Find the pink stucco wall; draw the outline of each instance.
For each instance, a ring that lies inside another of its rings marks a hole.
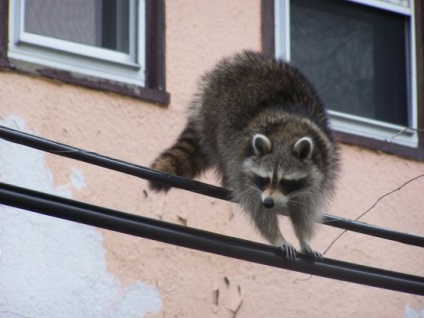
[[[186,109],[198,77],[221,57],[241,49],[260,49],[260,1],[207,1],[179,0],[166,2],[167,89],[171,94],[171,104],[167,107],[160,107],[141,101],[106,92],[96,91],[39,78],[14,73],[0,72],[0,121],[13,114],[23,119],[30,130],[44,137],[131,162],[147,166],[161,150],[170,144],[184,125]],[[103,238],[107,270],[125,286],[140,281],[158,290],[163,303],[159,317],[233,317],[233,311],[239,306],[238,317],[402,317],[408,307],[418,312],[424,308],[424,299],[420,297],[316,277],[249,263],[102,230],[98,230]],[[262,242],[245,215],[236,205],[174,189],[167,195],[149,193],[145,181],[82,163],[46,154],[46,164],[52,172],[54,185],[65,184],[69,179],[71,168],[78,168],[85,177],[84,188],[71,190],[75,199],[180,224],[181,218],[186,219],[188,226]],[[379,197],[397,188],[410,179],[424,173],[424,163],[350,146],[342,145],[342,167],[337,193],[328,213],[354,219],[374,204]],[[354,233],[346,233],[326,254],[331,258],[424,276],[424,255],[421,249]],[[424,236],[424,176],[380,201],[361,221]],[[322,252],[342,230],[321,226],[313,246]],[[295,243],[288,221],[283,219],[283,229],[287,229],[288,237]],[[214,183],[213,175],[209,174],[201,180]],[[214,299],[219,289],[219,300]]]

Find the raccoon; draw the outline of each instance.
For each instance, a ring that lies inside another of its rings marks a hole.
[[[250,216],[263,237],[278,248],[285,259],[292,260],[296,259],[296,249],[286,241],[279,228],[277,215],[289,216],[300,245],[301,251],[314,260],[322,260],[321,254],[311,248],[310,242],[315,231],[316,223],[321,221],[324,204],[333,193],[338,166],[338,153],[323,104],[312,85],[300,71],[283,60],[274,59],[252,51],[244,51],[233,56],[222,59],[213,70],[207,73],[200,79],[198,91],[191,105],[186,126],[173,146],[163,152],[152,164],[153,169],[183,177],[194,178],[210,167],[214,167],[221,178],[223,186],[233,191],[233,198]],[[170,186],[150,181],[150,189],[157,191],[168,191]]]

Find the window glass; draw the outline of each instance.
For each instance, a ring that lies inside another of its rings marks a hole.
[[[129,33],[130,28],[129,9],[129,0],[58,0],[45,0],[41,1],[29,0],[25,0],[24,25],[24,31],[30,33],[87,45],[97,47],[109,49],[120,52],[129,53]]]
[[[408,17],[398,14],[345,1],[313,0],[292,0],[290,7],[291,62],[302,70],[311,80],[319,92],[328,108],[332,110],[404,126],[409,124],[409,114],[407,58],[408,51],[407,38]]]

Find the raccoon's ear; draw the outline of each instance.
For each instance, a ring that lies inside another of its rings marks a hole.
[[[294,145],[293,148],[293,152],[294,156],[298,158],[299,160],[303,161],[311,158],[313,151],[313,147],[314,147],[312,139],[309,137],[302,137],[304,138],[300,138]]]
[[[255,134],[252,139],[252,144],[254,152],[257,156],[262,156],[270,152],[272,147],[271,142],[268,137],[262,134]]]

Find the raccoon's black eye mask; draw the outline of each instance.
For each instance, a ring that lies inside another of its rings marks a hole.
[[[267,187],[266,186],[270,184],[270,178],[268,177],[263,177],[255,175],[253,179],[253,183],[261,190],[263,190]]]
[[[280,186],[282,190],[283,193],[287,195],[288,194],[301,190],[306,187],[307,187],[307,184],[306,179],[291,180],[287,180],[283,179],[280,182]]]
[[[279,184],[278,184],[281,189],[282,192],[287,195],[294,192],[301,190],[307,187],[308,183],[306,178],[302,178],[302,179],[293,180],[285,179],[280,180]],[[255,175],[252,180],[255,185],[262,191],[269,185],[270,185],[271,181],[269,177],[263,177],[256,175]]]

